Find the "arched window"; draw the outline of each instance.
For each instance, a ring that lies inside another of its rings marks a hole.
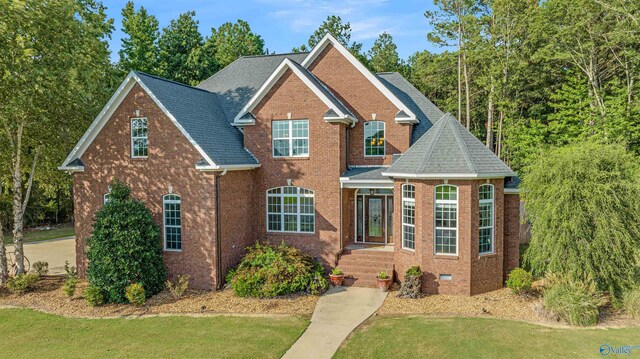
[[[168,251],[180,251],[182,247],[181,241],[182,237],[181,224],[181,203],[180,196],[173,194],[170,194],[163,196],[163,207],[164,241],[164,249]]]
[[[382,121],[369,121],[364,123],[364,142],[365,156],[385,156],[385,123]]]
[[[402,248],[413,250],[415,249],[415,189],[414,185],[408,184],[404,184],[402,187]]]
[[[450,185],[437,185],[435,189],[435,254],[453,255],[457,255],[458,229],[458,190],[456,186]]]
[[[308,189],[288,186],[271,189],[267,191],[267,231],[272,232],[291,232],[314,233],[315,225],[314,192]]]
[[[490,184],[484,184],[479,187],[479,212],[480,216],[479,221],[479,253],[482,254],[494,253],[494,186]]]

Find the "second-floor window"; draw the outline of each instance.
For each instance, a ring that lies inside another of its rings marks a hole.
[[[131,156],[134,158],[144,158],[148,156],[148,142],[147,119],[145,118],[132,118],[131,121]]]
[[[273,157],[309,157],[309,124],[308,120],[286,120],[284,121],[272,121],[272,149]]]
[[[381,121],[370,121],[364,123],[364,142],[365,156],[385,156],[385,123]]]

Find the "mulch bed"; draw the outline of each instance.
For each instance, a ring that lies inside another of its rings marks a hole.
[[[87,285],[86,281],[81,280],[78,284],[75,297],[70,300],[64,295],[62,288],[64,281],[64,277],[58,276],[46,276],[40,280],[35,290],[21,295],[13,294],[4,289],[0,289],[0,306],[6,306],[25,307],[70,317],[77,317],[98,318],[171,314],[196,315],[229,314],[256,315],[293,315],[308,316],[312,314],[319,296],[306,295],[293,295],[269,299],[246,298],[236,297],[232,290],[227,289],[220,291],[201,291],[191,290],[183,297],[177,300],[167,291],[161,293],[148,299],[144,306],[138,307],[127,304],[110,304],[97,307],[92,307],[87,304],[82,294]]]
[[[390,292],[382,306],[378,311],[378,315],[385,316],[417,315],[483,317],[516,320],[553,326],[567,326],[566,323],[555,321],[545,316],[542,310],[541,299],[539,291],[542,282],[535,282],[532,294],[524,295],[516,295],[510,289],[506,288],[474,296],[434,295],[426,296],[416,299],[397,298],[398,291]],[[640,321],[632,318],[624,313],[608,306],[601,309],[600,319],[597,326],[610,328],[636,326],[640,325]]]

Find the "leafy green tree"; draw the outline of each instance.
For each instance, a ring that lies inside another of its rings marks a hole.
[[[527,167],[521,186],[522,195],[528,219],[531,223],[531,242],[524,258],[537,276],[549,272],[566,275],[585,282],[594,279],[599,289],[609,291],[613,297],[619,298],[623,291],[633,285],[635,273],[638,269],[637,257],[640,245],[640,168],[636,158],[621,145],[607,145],[590,140],[544,151],[531,166]]]
[[[146,9],[142,7],[136,12],[134,2],[129,0],[122,11],[122,30],[126,36],[122,38],[121,50],[119,52],[120,59],[117,67],[123,72],[127,72],[131,70],[137,70],[153,74],[157,71],[158,53],[159,23],[155,16],[148,14]]]
[[[0,125],[0,159],[3,168],[10,168],[10,173],[2,178],[4,186],[11,189],[13,218],[13,235],[19,274],[24,271],[23,258],[23,235],[25,212],[30,201],[35,179],[44,184],[68,183],[69,179],[56,169],[87,125],[112,90],[113,74],[106,40],[113,28],[113,21],[107,19],[102,4],[91,0],[75,0],[47,1],[27,0],[0,2],[1,21],[0,26]]]
[[[213,55],[217,64],[221,67],[224,67],[242,56],[257,55],[261,55],[265,54],[264,41],[261,36],[252,32],[249,24],[245,21],[239,19],[236,23],[227,22],[221,25],[218,29],[212,28],[212,35],[206,40],[205,47],[205,52]]]
[[[396,44],[394,43],[391,35],[383,31],[375,41],[372,47],[368,52],[369,65],[376,72],[389,72],[400,71],[402,68],[402,62],[398,54]]]
[[[108,202],[96,213],[94,227],[91,237],[87,239],[88,248],[87,255],[89,262],[87,272],[88,281],[93,286],[97,287],[105,296],[106,302],[119,303],[125,303],[127,300],[125,295],[126,287],[133,283],[140,283],[145,290],[147,296],[151,296],[163,290],[166,277],[166,269],[163,262],[160,229],[154,220],[151,213],[142,202],[131,198],[131,189],[121,182],[116,180],[111,184]]]
[[[198,21],[194,19],[195,15],[195,11],[189,11],[179,15],[178,19],[171,20],[170,25],[164,28],[159,39],[159,47],[160,51],[158,59],[159,65],[158,71],[160,76],[179,82],[190,84],[196,84],[203,79],[207,77],[208,72],[203,69],[202,56],[203,56],[202,47],[204,43],[203,37],[198,30]]]

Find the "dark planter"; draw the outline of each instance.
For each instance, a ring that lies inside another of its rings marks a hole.
[[[377,283],[378,287],[382,292],[386,292],[389,291],[390,288],[392,283],[392,278],[390,277],[385,279],[377,278]]]
[[[342,286],[343,281],[344,277],[344,274],[340,275],[336,275],[330,274],[330,280],[332,284],[333,285],[338,287]]]

